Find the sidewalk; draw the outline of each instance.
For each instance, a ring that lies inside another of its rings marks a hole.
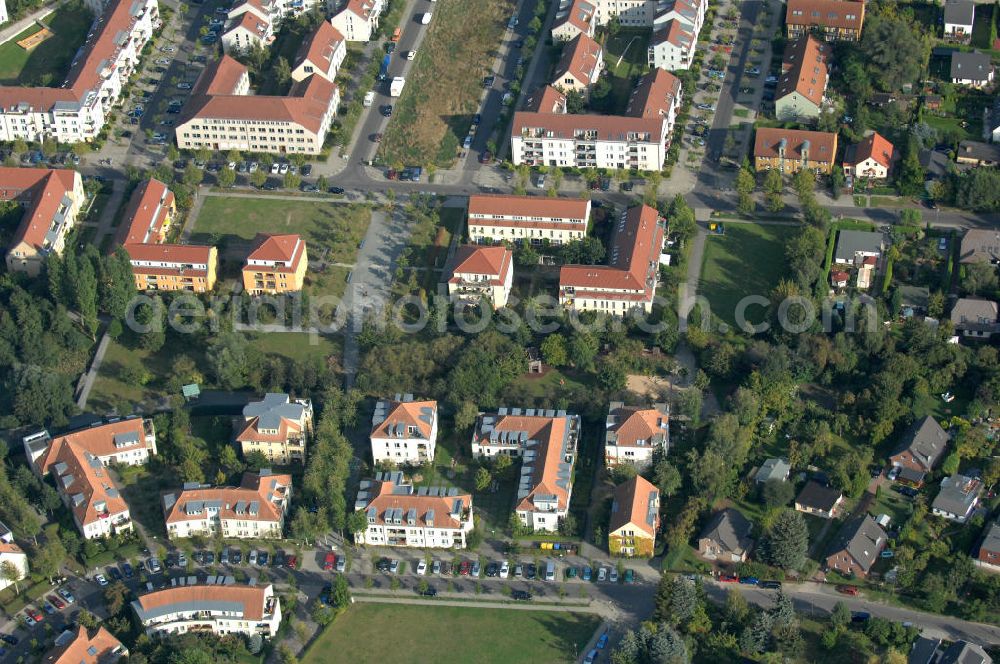
[[[39,19],[51,13],[63,3],[61,2],[56,2],[45,6],[35,11],[14,23],[7,25],[0,29],[0,43],[8,41],[22,32]]]

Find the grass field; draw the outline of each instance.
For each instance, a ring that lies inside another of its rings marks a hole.
[[[550,664],[575,661],[599,624],[598,618],[589,614],[452,607],[439,607],[369,604],[355,604],[320,635],[302,658],[303,664],[316,664],[329,661],[334,651],[339,662],[392,662],[396,664],[434,662],[438,664],[459,663],[496,664],[514,662],[536,662]],[[406,638],[385,638],[387,627]]]
[[[712,308],[712,314],[731,325],[735,325],[735,310],[741,299],[750,295],[758,295],[767,298],[782,276],[787,274],[784,258],[784,243],[797,229],[791,226],[752,224],[728,224],[724,236],[710,236],[707,240],[700,279],[699,293],[707,298]],[[745,312],[750,323],[759,322],[762,308],[754,305]]]
[[[430,31],[419,50],[415,63],[380,147],[379,154],[382,160],[391,165],[450,165],[456,157],[458,149],[470,126],[482,93],[482,78],[487,74],[492,63],[492,53],[497,48],[515,4],[512,0],[440,0],[435,4],[431,25],[424,29],[413,24],[404,26],[404,30],[426,29]]]
[[[265,199],[213,196],[206,199],[195,223],[195,230],[191,238],[192,243],[217,243],[226,236],[245,241],[251,240],[259,233],[299,233],[307,242],[310,261],[324,260],[335,263],[353,263],[360,242],[366,233],[371,217],[371,211],[367,206],[282,199],[270,200]]]
[[[611,114],[619,114],[625,111],[637,78],[649,70],[647,56],[650,33],[648,29],[638,29],[620,28],[615,35],[607,37],[604,60],[608,72],[610,87],[610,92],[602,98],[594,98],[591,103],[598,111]]]
[[[88,402],[89,407],[98,411],[107,410],[118,402],[127,401],[134,405],[148,399],[153,399],[163,394],[163,385],[170,375],[174,359],[182,353],[187,353],[197,363],[204,362],[202,353],[190,347],[180,348],[166,344],[156,353],[118,341],[111,341],[108,347],[97,378],[94,383]],[[150,380],[144,385],[134,379],[140,375]]]
[[[37,24],[31,26],[21,33],[0,46],[0,85],[37,85],[55,87],[62,83],[76,52],[85,39],[93,19],[93,13],[79,2],[71,2],[41,20],[55,34],[28,52],[16,43],[40,30]]]
[[[332,356],[339,359],[341,352],[340,339],[327,336],[312,336],[304,333],[292,332],[274,333],[248,334],[247,337],[255,348],[267,355],[279,355],[295,361],[320,361]]]

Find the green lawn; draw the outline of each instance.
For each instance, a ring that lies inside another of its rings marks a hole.
[[[170,374],[174,358],[183,353],[189,354],[196,363],[203,361],[202,353],[194,349],[167,343],[156,353],[134,346],[129,342],[111,341],[88,400],[88,406],[97,411],[106,410],[125,400],[134,406],[147,399],[155,399],[163,394],[164,384]],[[145,385],[134,379],[138,376],[144,377]]]
[[[217,243],[229,235],[237,241],[250,241],[259,233],[300,233],[307,242],[310,261],[324,260],[336,263],[354,263],[358,246],[366,232],[372,216],[368,206],[281,199],[275,200],[218,196],[211,196],[206,199],[199,213],[191,239],[192,243]]]
[[[294,332],[248,334],[247,336],[253,346],[266,355],[280,355],[294,361],[320,361],[332,356],[339,358],[341,353],[341,347],[338,338]]]
[[[981,140],[981,129],[982,121],[981,117],[971,116],[970,115],[965,127],[962,126],[963,119],[959,117],[942,117],[930,114],[925,114],[924,119],[930,126],[936,129],[947,137],[952,136],[958,140]]]
[[[604,62],[610,74],[616,77],[629,78],[641,75],[648,71],[648,46],[651,34],[648,29],[638,29],[620,28],[615,35],[608,37],[605,44]]]
[[[707,240],[700,279],[699,293],[707,298],[712,308],[713,315],[734,326],[736,308],[742,298],[752,295],[768,298],[780,279],[787,274],[787,267],[784,261],[784,242],[799,229],[792,226],[752,224],[727,224],[724,236],[710,236]],[[753,323],[762,321],[762,307],[752,306],[744,312],[748,322]]]
[[[534,662],[550,664],[574,662],[599,625],[599,618],[588,614],[453,607],[439,607],[374,604],[355,604],[320,635],[301,659],[304,664],[329,662],[333,652],[339,662],[391,662],[395,664],[435,662],[436,664]],[[406,638],[387,638],[387,629]]]
[[[55,87],[62,83],[76,52],[85,39],[93,19],[93,13],[79,2],[71,2],[43,18],[42,22],[48,25],[53,35],[28,52],[16,42],[39,31],[39,27],[36,23],[0,47],[0,85],[37,85]]]

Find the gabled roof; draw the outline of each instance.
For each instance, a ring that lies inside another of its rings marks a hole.
[[[1000,318],[1000,313],[997,302],[979,298],[959,298],[952,309],[950,317],[953,324],[957,327],[962,327],[970,325],[995,326]]]
[[[129,507],[116,488],[107,469],[97,456],[86,450],[80,443],[68,442],[66,438],[53,440],[53,447],[57,450],[51,467],[54,471],[56,485],[68,499],[70,508],[80,526],[84,527],[101,519],[109,518],[127,511]]]
[[[26,210],[13,237],[11,247],[24,242],[40,251],[50,245],[55,239],[51,234],[54,222],[61,206],[69,203],[74,190],[75,179],[79,176],[73,170],[61,169],[14,168],[0,167],[0,201],[17,200],[25,204]]]
[[[615,445],[619,447],[654,446],[664,442],[667,436],[669,416],[666,404],[658,404],[653,408],[626,407],[620,402],[611,403],[608,416],[606,441],[610,445]]]
[[[526,220],[571,220],[582,224],[586,228],[591,201],[577,198],[570,198],[530,196],[498,195],[473,195],[469,196],[468,211],[470,219],[474,218],[476,224],[488,223],[492,217],[522,217]],[[505,220],[497,223],[504,225],[511,222]]]
[[[585,33],[581,32],[564,46],[562,55],[553,75],[553,80],[558,84],[567,76],[571,76],[584,85],[589,85],[595,82],[599,73],[602,54],[602,48],[596,41]]]
[[[875,131],[859,143],[850,146],[845,153],[844,166],[853,166],[868,159],[872,159],[887,169],[891,167],[894,157],[894,146],[886,139]]]
[[[979,548],[980,555],[985,551],[1000,554],[1000,521],[996,521],[989,524],[987,528],[982,542]]]
[[[322,21],[315,31],[311,33],[301,45],[295,60],[300,64],[305,61],[309,61],[321,66],[324,72],[329,69],[335,52],[345,40],[344,36],[328,21]]]
[[[574,0],[565,15],[557,14],[552,30],[556,30],[564,25],[569,24],[582,33],[589,33],[593,22],[596,9],[595,5],[588,0]]]
[[[121,642],[102,626],[99,626],[93,635],[89,634],[86,627],[77,626],[76,631],[63,643],[59,645],[60,636],[57,640],[57,645],[44,656],[42,660],[43,664],[110,664],[116,661],[128,652]]]
[[[149,274],[151,270],[164,269],[173,272],[180,266],[187,265],[210,265],[213,247],[200,245],[162,244],[128,244],[125,248],[132,262],[133,270]],[[193,276],[200,275],[204,276],[208,271],[204,268],[199,269],[189,269],[184,273]],[[150,262],[165,265],[145,266],[140,264],[144,262]]]
[[[972,27],[974,21],[975,5],[971,0],[946,0],[944,7],[943,18],[945,24],[952,24]]]
[[[131,197],[119,231],[118,243],[123,244],[157,242],[174,202],[174,196],[164,183],[154,178],[150,178],[139,185]]]
[[[654,47],[661,44],[668,43],[686,52],[693,47],[696,39],[696,35],[688,29],[688,25],[678,19],[670,19],[659,28],[654,30],[651,37],[650,45]]]
[[[665,70],[657,68],[642,77],[632,92],[625,113],[628,116],[658,119],[669,115],[672,109],[677,108],[681,102],[682,85],[680,79]]]
[[[371,438],[396,438],[409,437],[408,431],[409,427],[414,427],[422,439],[429,440],[431,436],[433,424],[437,416],[437,402],[433,400],[422,401],[404,400],[390,400],[384,399],[377,403],[370,434]]]
[[[901,444],[891,456],[895,456],[905,451],[910,451],[917,462],[928,471],[932,470],[944,452],[950,437],[933,417],[928,416],[921,420],[915,421],[908,429],[904,435]]]
[[[458,275],[469,274],[479,275],[487,278],[485,283],[493,285],[501,285],[505,283],[513,263],[513,252],[502,245],[492,246],[465,245],[459,247],[444,272],[449,282],[458,283],[463,279]]]
[[[266,39],[271,29],[271,24],[263,20],[252,12],[247,11],[239,15],[239,17],[225,33],[227,36],[239,30],[243,30],[253,35],[262,40]]]
[[[246,67],[229,55],[224,55],[220,58],[208,64],[199,77],[192,91],[192,95],[234,95],[243,75],[249,75]]]
[[[996,263],[1000,260],[1000,231],[989,229],[971,229],[966,231],[961,241],[960,254],[960,263],[986,262]]]
[[[868,515],[863,515],[855,518],[845,524],[832,542],[828,550],[828,555],[838,554],[842,552],[848,553],[866,574],[880,554],[886,543],[887,537],[883,529]]]
[[[861,30],[865,11],[865,4],[861,2],[845,0],[788,0],[786,15],[786,25],[802,25],[846,29]]]
[[[307,424],[307,408],[303,403],[293,402],[287,394],[276,393],[267,393],[262,400],[248,403],[243,409],[244,427],[236,436],[236,441],[283,442],[288,440],[291,435],[301,433]],[[264,433],[274,431],[278,433]]]
[[[811,509],[826,512],[832,511],[843,497],[842,492],[832,488],[824,486],[814,481],[808,481],[795,499],[795,503]]]
[[[566,96],[550,85],[546,85],[529,96],[525,104],[525,111],[531,112],[550,113],[566,113]]]
[[[972,508],[978,499],[983,485],[980,479],[967,477],[959,473],[942,479],[939,492],[932,504],[932,508],[961,516],[966,515]]]
[[[867,254],[881,252],[885,240],[882,233],[856,230],[840,230],[837,234],[837,240],[835,258],[840,261],[853,261],[859,252]]]
[[[196,488],[184,489],[176,493],[168,493],[163,495],[163,507],[167,524],[189,521],[205,521],[208,508],[215,508],[220,519],[262,522],[279,522],[287,509],[292,480],[291,475],[285,474],[276,475],[263,468],[259,473],[245,472],[240,487],[209,487],[200,485]]]
[[[956,154],[957,160],[974,160],[982,162],[995,163],[1000,163],[1000,144],[995,144],[976,141],[962,140],[959,144],[959,148]]]
[[[376,2],[376,0],[347,0],[342,11],[348,11],[357,15],[367,21],[375,14],[377,14],[376,10],[381,3]]]
[[[467,521],[469,517],[468,511],[472,509],[472,498],[470,494],[460,492],[456,489],[447,489],[435,487],[423,487],[417,490],[409,484],[400,484],[401,476],[387,473],[388,479],[376,479],[368,489],[363,489],[355,506],[356,510],[365,510],[376,525],[392,524],[398,518],[404,526],[411,517],[415,525],[438,528],[458,529],[463,527],[463,520]]]
[[[655,486],[643,477],[637,475],[617,486],[614,491],[609,527],[609,534],[627,525],[631,525],[654,538],[659,525],[659,491]]]
[[[77,430],[54,437],[48,444],[47,450],[34,462],[40,474],[45,475],[55,462],[62,446],[68,443],[72,443],[84,451],[98,457],[109,457],[120,452],[147,448],[146,437],[146,421],[141,418],[131,418]]]
[[[982,646],[968,642],[963,640],[955,642],[944,651],[938,660],[938,664],[992,664],[993,660],[985,651]]]
[[[772,479],[786,480],[791,470],[790,464],[787,460],[780,458],[768,458],[761,466],[755,478],[757,482],[766,482]]]
[[[822,102],[828,81],[828,62],[831,50],[828,44],[810,34],[801,37],[786,47],[782,65],[782,74],[778,82],[775,93],[775,99],[779,99],[796,92],[818,107]]]
[[[256,244],[247,257],[243,271],[259,271],[266,266],[267,271],[294,273],[299,269],[306,251],[306,244],[298,234],[273,235],[265,234],[259,234],[256,239]],[[269,265],[252,265],[249,261],[263,261]]]
[[[230,620],[237,616],[248,621],[261,621],[265,616],[265,605],[267,597],[272,594],[272,586],[204,585],[170,587],[142,595],[131,603],[141,621],[148,621],[171,613],[209,611],[230,613]]]
[[[952,79],[963,80],[970,80],[978,82],[987,80],[992,70],[991,57],[978,51],[968,52],[952,51],[950,73]]]
[[[784,158],[788,159],[801,160],[804,152],[808,151],[808,159],[812,161],[832,162],[836,155],[837,136],[835,133],[777,128],[769,128],[761,127],[756,130],[754,156],[760,158],[778,158],[784,150]]]
[[[665,120],[622,116],[612,116],[593,114],[573,114],[516,112],[512,123],[511,136],[529,136],[536,135],[550,139],[572,140],[578,138],[595,141],[623,142],[628,140],[649,143],[659,141],[662,134]]]
[[[727,508],[716,513],[699,535],[699,539],[707,539],[717,544],[723,549],[732,553],[741,553],[746,551],[750,546],[752,542],[750,535],[752,528],[752,524],[742,513],[735,509]]]

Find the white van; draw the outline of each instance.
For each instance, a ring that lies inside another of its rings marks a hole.
[[[555,581],[555,567],[554,562],[550,561],[546,563],[545,580],[548,581]]]
[[[368,107],[372,106],[375,96],[375,91],[368,91],[365,95],[363,99],[363,106]]]
[[[420,22],[421,24],[426,25],[430,23],[432,17],[432,13],[425,13],[421,15]]]

